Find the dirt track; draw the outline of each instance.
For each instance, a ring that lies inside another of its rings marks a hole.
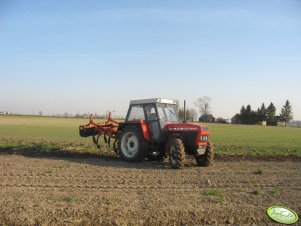
[[[172,170],[164,163],[151,162],[145,163],[127,163],[115,158],[110,159],[90,158],[64,158],[26,157],[19,155],[0,155],[0,225],[34,225],[98,225],[102,224],[113,225],[139,224],[144,225],[159,225],[234,224],[272,224],[271,220],[265,214],[266,209],[272,205],[285,205],[295,210],[300,216],[301,210],[301,161],[287,161],[283,162],[275,161],[216,161],[214,165],[208,168],[195,167],[192,161],[188,161],[184,168],[180,170]]]

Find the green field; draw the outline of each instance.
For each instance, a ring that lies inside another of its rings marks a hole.
[[[87,153],[105,153],[111,151],[103,141],[101,144],[101,149],[96,149],[92,142],[91,138],[81,138],[78,134],[78,126],[87,123],[89,119],[65,118],[41,117],[19,116],[0,116],[0,150],[3,151],[8,149],[18,151],[18,150],[39,151],[57,151]],[[301,129],[298,128],[270,127],[239,125],[207,124],[211,132],[211,141],[215,147],[215,152],[219,154],[241,154],[264,155],[286,155],[301,156]]]
[[[226,154],[245,154],[268,155],[288,155],[301,156],[301,128],[263,126],[220,124],[207,124],[210,129],[212,134],[211,139],[214,144],[217,153]]]

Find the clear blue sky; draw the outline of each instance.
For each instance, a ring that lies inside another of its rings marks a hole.
[[[158,97],[187,100],[189,107],[193,107],[193,101],[202,96],[212,97],[211,105],[214,116],[229,118],[239,111],[242,105],[250,104],[254,110],[264,102],[267,106],[272,100],[279,113],[287,98],[291,102],[295,119],[301,119],[301,0],[265,0],[235,1],[199,0],[121,1],[38,0],[0,0],[0,111],[10,111],[18,113],[29,113],[41,111],[45,114],[62,113],[105,112],[112,109],[119,115],[125,115],[130,99]]]

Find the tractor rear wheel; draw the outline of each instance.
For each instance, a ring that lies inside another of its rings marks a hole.
[[[145,156],[145,149],[144,144],[145,142],[141,132],[139,128],[135,127],[126,127],[122,132],[118,140],[118,150],[121,157],[127,161],[132,161],[130,162],[139,161],[143,161]]]
[[[195,155],[195,158],[198,166],[202,166],[206,167],[212,164],[212,163],[214,156],[214,151],[212,146],[211,143],[208,142],[205,153],[202,155]]]
[[[181,168],[183,166],[183,162],[185,158],[185,149],[181,139],[175,138],[171,138],[167,143],[167,152],[169,155],[170,160],[172,168],[177,169]]]

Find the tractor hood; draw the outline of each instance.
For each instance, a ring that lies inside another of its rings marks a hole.
[[[208,127],[203,125],[198,125],[187,123],[174,123],[170,124],[166,124],[165,126],[165,129],[168,131],[179,131],[192,132],[209,131]]]
[[[170,123],[166,124],[164,130],[168,133],[180,135],[185,147],[192,148],[197,146],[198,147],[206,146],[208,142],[208,137],[210,134],[208,127],[204,125],[199,125],[187,123]]]

